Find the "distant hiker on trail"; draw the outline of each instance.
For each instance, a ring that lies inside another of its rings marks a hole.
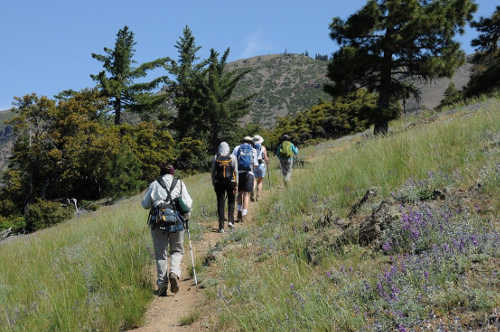
[[[170,165],[161,169],[163,175],[149,185],[142,201],[142,206],[146,209],[151,209],[148,220],[151,230],[157,269],[157,283],[159,296],[166,296],[169,281],[171,292],[177,293],[179,289],[179,279],[181,276],[181,270],[180,266],[184,253],[184,249],[183,245],[185,224],[190,214],[190,210],[192,206],[192,200],[183,181],[174,177],[175,169]],[[168,262],[167,251],[169,246],[170,264],[170,269],[167,269]]]
[[[236,157],[230,153],[230,148],[227,142],[221,142],[218,148],[218,152],[213,158],[211,170],[212,182],[217,198],[217,207],[219,222],[218,230],[220,233],[224,233],[225,210],[225,203],[226,195],[227,193],[228,205],[228,226],[233,228],[234,220],[235,197],[238,189],[238,163]]]
[[[237,222],[244,222],[248,213],[249,197],[254,185],[254,169],[258,166],[257,155],[257,151],[252,146],[253,141],[252,137],[246,136],[243,140],[242,144],[238,146],[234,149],[232,154],[235,156],[238,163],[238,171],[239,175],[238,186],[238,217]]]
[[[263,181],[266,174],[267,167],[269,160],[266,147],[263,144],[264,140],[261,135],[256,135],[253,137],[254,147],[257,152],[258,165],[254,172],[256,180],[256,185],[254,189],[255,193],[255,201],[258,201],[262,193]]]
[[[293,166],[293,162],[294,158],[298,153],[298,149],[290,140],[290,136],[285,134],[281,137],[279,146],[276,150],[276,154],[280,160],[280,164],[281,170],[283,177],[285,186],[287,186],[290,180]]]

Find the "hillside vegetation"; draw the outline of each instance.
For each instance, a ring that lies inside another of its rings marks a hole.
[[[323,90],[323,86],[328,80],[325,75],[328,61],[316,60],[304,55],[294,54],[276,54],[260,56],[239,60],[228,64],[229,69],[252,69],[249,73],[241,80],[234,91],[234,96],[240,96],[252,94],[257,94],[250,107],[250,113],[247,120],[267,126],[272,125],[277,117],[281,117],[301,111],[316,104],[322,99],[326,100],[331,98]]]
[[[147,211],[141,208],[138,196],[114,205],[33,234],[0,242],[0,309],[0,331],[115,331],[132,328],[139,325],[147,305],[153,295],[151,270],[152,244],[146,223]],[[204,174],[185,180],[195,200],[193,219],[197,221],[190,227],[195,240],[200,233],[200,223],[216,213],[208,177]]]
[[[294,174],[292,186],[287,191],[275,186],[260,204],[255,218],[257,225],[235,238],[244,245],[225,254],[217,265],[221,268],[208,293],[221,309],[216,330],[325,330],[342,331],[366,328],[384,331],[394,328],[437,324],[440,318],[446,326],[478,326],[488,320],[494,308],[500,306],[500,287],[494,273],[499,267],[498,212],[500,208],[499,137],[500,127],[500,99],[496,98],[463,107],[460,111],[409,118],[393,123],[394,135],[376,138],[364,133],[310,147],[302,152],[308,163]],[[147,211],[139,207],[139,196],[37,233],[0,243],[0,308],[0,331],[59,331],[82,330],[116,331],[140,325],[145,308],[151,297],[151,239],[145,224]],[[446,199],[430,208],[452,213],[444,233],[435,238],[422,237],[417,251],[405,246],[405,242],[392,242],[392,247],[359,243],[360,226],[371,205],[377,207],[380,199],[396,197],[398,214],[393,227],[382,235],[383,245],[396,236],[404,240],[407,234],[397,226],[398,221],[425,208],[421,204],[435,189],[445,193]],[[204,229],[200,226],[215,219],[215,201],[208,174],[199,174],[186,180],[195,203],[192,227],[195,237]],[[344,218],[368,188],[377,188],[377,199],[361,209],[352,222],[335,226],[335,216]],[[452,246],[457,239],[463,248],[434,261],[423,255],[445,244]],[[457,199],[456,191],[476,188],[468,199],[460,202],[461,210],[451,203]],[[278,169],[272,169],[273,179],[277,177]],[[399,268],[406,263],[408,274]],[[413,261],[422,256],[419,265]]]
[[[396,133],[388,137],[375,138],[362,135],[321,144],[303,151],[311,165],[295,173],[292,187],[287,190],[275,188],[256,216],[258,224],[243,241],[243,249],[234,251],[220,261],[219,285],[211,294],[222,309],[218,330],[288,331],[293,330],[321,331],[396,330],[405,331],[419,327],[431,330],[460,328],[474,329],[490,326],[494,331],[495,312],[500,304],[500,287],[497,276],[500,265],[498,213],[500,209],[500,173],[499,164],[500,100],[497,98],[462,108],[458,113],[448,112],[438,117],[408,118],[391,125]],[[354,206],[369,189],[376,193],[359,211],[348,217]]]

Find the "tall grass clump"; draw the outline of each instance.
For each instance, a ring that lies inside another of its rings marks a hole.
[[[500,243],[496,224],[490,218],[454,205],[440,207],[421,205],[411,208],[401,207],[401,219],[383,233],[383,250],[351,244],[337,252],[327,245],[336,232],[334,226],[324,234],[311,231],[311,225],[328,210],[338,217],[345,217],[353,204],[358,201],[369,188],[376,187],[380,199],[404,193],[409,206],[425,198],[430,189],[455,186],[468,188],[481,178],[482,194],[499,193],[489,182],[498,178],[498,152],[495,148],[500,130],[500,100],[494,99],[476,112],[459,111],[428,124],[402,130],[390,136],[366,139],[359,135],[339,143],[323,144],[324,150],[313,147],[301,152],[310,159],[311,166],[295,170],[289,189],[276,189],[261,205],[257,215],[258,225],[252,232],[253,251],[258,255],[255,260],[242,259],[237,253],[228,257],[218,278],[224,281],[218,288],[216,297],[223,306],[218,328],[225,329],[288,331],[292,330],[311,331],[406,330],[425,325],[433,329],[463,326],[457,317],[461,311],[487,315],[500,304],[499,290],[495,272],[499,257],[498,248]],[[317,265],[310,264],[305,247],[322,244],[323,258]],[[479,175],[486,166],[488,175],[483,178]],[[484,272],[478,274],[471,269],[475,266]],[[411,185],[412,189],[400,189]]]
[[[24,237],[13,239],[0,244],[0,331],[116,331],[134,327],[140,324],[148,303],[153,295],[152,277],[153,251],[149,230],[146,225],[147,211],[140,206],[142,194],[89,214]],[[191,225],[193,238],[199,238],[203,227],[199,224],[216,212],[211,202],[215,198],[206,173],[185,179],[186,183],[194,202],[194,207]]]

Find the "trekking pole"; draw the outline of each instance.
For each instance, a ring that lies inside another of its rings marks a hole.
[[[271,185],[270,174],[271,170],[270,163],[268,163],[267,167],[268,183],[269,189],[271,189]]]
[[[186,228],[188,235],[188,239],[190,251],[192,264],[193,269],[193,273],[195,284],[196,288],[197,286],[197,278],[195,268],[195,264],[193,250],[191,242],[190,232],[189,230],[188,221],[186,221]]]

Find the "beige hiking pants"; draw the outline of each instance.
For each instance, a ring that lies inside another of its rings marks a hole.
[[[181,270],[180,265],[183,257],[184,251],[183,243],[184,239],[184,230],[179,232],[171,233],[165,232],[159,229],[151,229],[157,270],[157,283],[158,287],[166,286],[168,283],[168,276],[169,272],[174,272],[180,279],[181,275]],[[170,270],[167,269],[168,263],[168,255],[170,255]],[[169,251],[167,256],[167,249],[169,246]]]

